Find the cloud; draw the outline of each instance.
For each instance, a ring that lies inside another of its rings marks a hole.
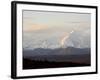
[[[24,31],[29,32],[33,31],[44,30],[48,28],[48,26],[43,24],[29,24],[28,27],[24,27],[23,30]]]
[[[41,34],[40,33],[36,33],[36,34],[33,32],[33,33],[29,33],[29,35],[24,35],[23,41],[24,43],[23,43],[23,48],[25,48],[25,49],[36,49],[36,48],[44,48],[44,49],[49,48],[50,49],[60,48],[60,47],[67,48],[67,47],[75,47],[75,48],[90,48],[90,29],[86,29],[87,30],[79,31],[77,30],[77,31],[72,31],[69,33],[66,32],[67,33],[63,32],[63,33],[61,33],[60,32],[56,34],[57,33],[47,34],[47,33],[41,33]],[[64,36],[66,37],[67,36],[67,38],[64,39]],[[62,41],[63,41],[63,45],[62,45]],[[64,40],[61,39],[64,39]],[[63,36],[63,38],[62,37]],[[28,33],[27,34],[28,34]],[[58,34],[58,35],[57,35]],[[61,35],[62,35],[62,36]],[[64,35],[64,36],[63,35]]]
[[[69,47],[82,48],[90,48],[90,30],[84,30],[82,31],[74,31],[73,33],[69,34],[68,40],[67,38],[65,41],[64,47]]]

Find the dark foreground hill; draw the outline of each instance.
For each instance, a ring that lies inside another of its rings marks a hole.
[[[91,61],[90,48],[85,48],[83,49],[70,47],[69,48],[61,49],[63,48],[53,49],[44,49],[40,48],[32,50],[24,50],[23,53],[23,69],[32,69],[45,68],[49,68],[64,67],[69,67],[84,66],[90,66]]]
[[[55,62],[51,61],[53,62],[45,61],[38,61],[26,59],[24,59],[23,62],[23,69],[34,69],[47,68],[53,68],[66,67],[77,67],[86,66],[90,66],[90,64],[81,63],[69,62]]]
[[[81,63],[69,62],[65,61],[67,62],[61,62],[47,61],[39,61],[26,59],[23,59],[23,69],[35,69],[48,68],[53,68],[66,67],[75,67],[86,66],[90,66],[90,64]]]

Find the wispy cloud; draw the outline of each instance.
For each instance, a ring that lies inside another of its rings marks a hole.
[[[23,31],[28,32],[36,31],[40,30],[44,30],[48,28],[48,26],[47,25],[39,24],[32,24],[28,25],[28,27],[24,27],[23,30]]]

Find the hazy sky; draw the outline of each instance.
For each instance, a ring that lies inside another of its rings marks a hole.
[[[38,11],[23,11],[23,48],[27,49],[44,48],[53,48],[51,49],[62,47],[67,47],[71,46],[72,47],[76,47],[81,48],[90,47],[90,28],[91,14],[77,13],[73,13],[65,12],[67,13],[59,12],[54,12]]]

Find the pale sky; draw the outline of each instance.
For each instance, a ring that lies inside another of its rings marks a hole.
[[[66,47],[67,44],[69,46],[78,47],[82,47],[82,48],[86,47],[90,47],[90,30],[91,14],[77,13],[73,13],[65,12],[67,13],[59,12],[52,12],[48,11],[50,12],[42,11],[23,11],[23,48],[28,49],[43,48],[57,48],[61,47],[61,43],[63,43],[60,41],[64,41],[64,42],[66,45],[63,45]],[[74,38],[79,36],[79,41],[78,39],[79,43],[78,41],[79,46],[74,45],[75,42],[77,42]],[[67,36],[66,40],[62,40]],[[72,44],[68,44],[66,43],[67,42]],[[68,39],[69,37],[70,39]],[[68,41],[70,40],[70,42]],[[74,33],[71,33],[72,32]]]

